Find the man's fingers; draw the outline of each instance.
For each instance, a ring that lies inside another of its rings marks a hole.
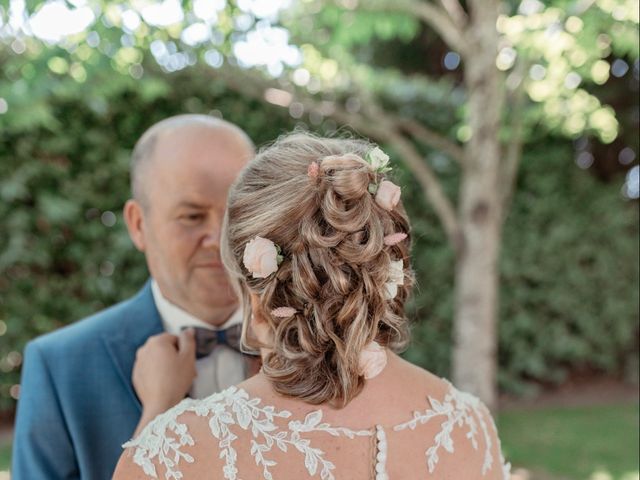
[[[136,353],[136,359],[141,355],[147,355],[151,352],[156,351],[159,349],[163,351],[171,351],[176,352],[179,348],[179,340],[177,336],[167,333],[163,333],[150,337],[143,346],[139,347]]]
[[[189,328],[183,331],[182,331],[178,339],[178,346],[179,354],[187,358],[195,358],[195,352],[196,348],[195,335],[193,329]]]
[[[151,337],[147,340],[147,343],[151,343],[170,344],[177,346],[178,340],[176,336],[170,333],[164,332],[165,333],[158,334]]]

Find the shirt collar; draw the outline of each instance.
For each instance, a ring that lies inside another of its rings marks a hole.
[[[241,309],[237,309],[221,327],[215,327],[207,323],[192,315],[180,307],[172,303],[164,297],[156,281],[152,279],[151,287],[154,300],[162,321],[163,326],[166,332],[175,335],[179,335],[182,330],[187,327],[199,327],[212,330],[225,329],[231,326],[242,323],[243,318]]]

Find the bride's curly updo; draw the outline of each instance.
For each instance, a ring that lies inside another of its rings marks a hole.
[[[259,296],[261,312],[272,332],[271,354],[264,360],[263,371],[278,392],[316,404],[327,402],[343,406],[360,391],[365,381],[359,366],[360,352],[373,340],[395,351],[403,349],[408,341],[408,325],[403,311],[413,280],[408,259],[410,240],[408,219],[401,203],[389,210],[379,205],[371,191],[373,185],[380,185],[386,175],[376,172],[364,159],[375,146],[363,140],[319,138],[306,133],[294,133],[283,137],[261,152],[248,164],[230,190],[221,243],[222,259],[241,298],[245,317],[243,338],[247,338],[246,332],[251,313],[250,292]],[[244,247],[257,236],[267,238],[279,246],[283,259],[276,272],[264,278],[254,278],[243,265]],[[404,280],[393,299],[387,292],[391,261],[403,260]],[[280,307],[291,307],[296,313],[284,318],[273,315],[272,311]],[[406,233],[407,237],[392,245],[385,244],[385,237],[395,233]]]

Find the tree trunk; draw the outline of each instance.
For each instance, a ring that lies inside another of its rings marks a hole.
[[[454,381],[460,388],[478,396],[492,409],[496,405],[496,328],[499,278],[498,269],[502,209],[499,185],[500,149],[499,133],[504,91],[501,74],[496,67],[498,36],[496,29],[498,2],[494,0],[471,0],[469,4],[471,11],[471,20],[467,32],[469,43],[475,46],[465,59],[465,83],[469,98],[469,123],[472,135],[465,148],[465,159],[459,197],[460,241],[456,247],[456,266],[453,371]]]

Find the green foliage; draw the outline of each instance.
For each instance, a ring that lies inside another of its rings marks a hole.
[[[78,89],[75,95],[67,95],[67,88],[77,82],[67,77],[52,83],[52,92],[38,99],[44,114],[28,122],[24,111],[13,106],[19,101],[13,96],[8,98],[9,110],[2,118],[3,124],[0,136],[0,280],[0,411],[14,403],[9,397],[11,385],[18,383],[20,359],[14,352],[21,352],[28,339],[65,325],[127,297],[141,287],[147,277],[143,256],[132,247],[122,219],[121,209],[129,194],[128,168],[131,148],[144,130],[156,121],[177,113],[216,113],[244,128],[258,145],[294,127],[286,112],[239,98],[214,79],[208,69],[172,75],[156,73],[150,65],[145,80],[137,83],[113,73],[88,78],[86,88]],[[18,69],[24,60],[15,58],[13,67]],[[153,95],[146,90],[148,85],[157,85]]]
[[[633,404],[566,408],[547,408],[536,410],[520,410],[501,413],[498,419],[498,427],[505,457],[517,467],[525,467],[537,472],[542,472],[565,479],[578,480],[595,479],[620,480],[630,480],[638,477],[638,450],[639,446],[638,427],[638,404]]]
[[[12,446],[10,442],[6,443],[4,442],[0,442],[0,472],[8,470],[10,466],[11,460],[11,452]]]
[[[307,36],[313,31],[319,41],[311,43],[322,45],[324,50],[337,49],[351,50],[355,46],[366,45],[377,39],[384,40],[398,39],[405,42],[411,40],[419,31],[419,21],[413,16],[405,13],[368,11],[362,8],[357,11],[353,9],[343,8],[322,0],[312,0],[299,3],[296,7],[284,13],[284,22],[294,35]]]
[[[612,107],[601,104],[601,99],[592,94],[593,86],[606,84],[610,77],[612,54],[632,60],[637,59],[638,5],[636,0],[600,0],[590,3],[575,1],[557,1],[544,8],[537,8],[527,14],[501,15],[496,25],[503,38],[504,46],[497,58],[498,69],[508,72],[507,84],[522,82],[530,100],[542,108],[529,108],[525,120],[526,129],[536,129],[542,123],[550,133],[576,138],[587,133],[597,136],[605,143],[614,142],[619,130],[619,125]]]
[[[22,36],[26,54],[12,55],[8,42],[0,45],[3,80],[0,84],[0,98],[7,101],[8,111],[0,116],[0,304],[0,354],[0,409],[12,405],[8,390],[19,381],[20,352],[28,339],[76,320],[132,294],[147,278],[143,257],[132,248],[119,213],[128,194],[128,158],[134,142],[149,125],[172,114],[188,112],[220,114],[244,128],[258,145],[295,126],[286,111],[239,97],[217,78],[216,70],[199,64],[176,74],[160,73],[148,48],[156,40],[199,59],[211,45],[191,48],[179,40],[183,24],[160,29],[143,24],[134,32],[123,32],[122,11],[131,1],[103,2],[104,15],[92,28],[52,48]],[[506,225],[501,268],[503,281],[500,303],[500,387],[522,393],[530,382],[560,382],[570,369],[587,366],[613,372],[633,367],[636,349],[638,300],[637,203],[624,203],[615,184],[602,184],[574,166],[570,147],[541,137],[541,148],[526,153],[511,214]],[[365,64],[369,42],[396,38],[403,42],[417,35],[418,23],[396,14],[350,12],[332,7],[323,12],[318,30],[326,30],[327,41],[303,45],[304,63],[319,94],[330,98],[378,96],[385,107],[452,137],[464,116],[465,94],[451,78],[411,78],[393,69],[380,69]],[[406,356],[440,375],[448,375],[452,335],[454,258],[438,221],[411,174],[400,166],[396,171],[414,227],[413,259],[418,283],[409,313],[415,319],[414,342]],[[456,198],[459,170],[443,154],[424,152],[450,198]],[[216,26],[224,38],[216,50],[228,55],[234,30],[232,19],[238,9],[231,2],[219,14]],[[545,116],[542,102],[526,112],[533,124]],[[302,45],[305,33],[316,35],[313,25],[306,29],[303,17],[296,34]],[[90,47],[90,35],[100,37],[99,47]],[[280,80],[294,76],[287,69]],[[613,45],[632,55],[629,47]],[[585,19],[585,33],[593,22]]]
[[[506,222],[501,260],[501,282],[499,328],[499,383],[502,390],[520,394],[531,393],[539,383],[561,383],[572,370],[588,368],[611,373],[625,372],[630,379],[637,375],[638,293],[638,203],[624,201],[618,188],[623,179],[611,184],[602,183],[574,165],[570,146],[557,141],[526,151],[511,212]],[[413,262],[418,282],[410,316],[418,320],[414,328],[414,343],[407,353],[407,358],[442,375],[448,375],[453,311],[453,253],[447,245],[434,213],[425,205],[413,180],[406,174],[400,178],[414,230]],[[455,190],[456,174],[442,172],[445,187],[451,192]]]
[[[551,144],[527,153],[519,181],[518,192],[505,227],[501,267],[502,281],[500,320],[500,381],[504,388],[519,391],[517,379],[529,378],[540,381],[562,382],[571,368],[588,366],[612,373],[624,366],[632,379],[637,346],[639,299],[638,294],[638,202],[624,202],[617,184],[605,184],[574,166],[569,148]]]

